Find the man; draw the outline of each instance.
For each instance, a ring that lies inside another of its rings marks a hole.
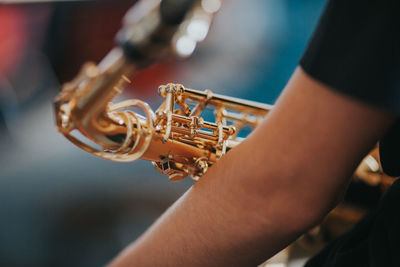
[[[400,110],[400,58],[399,17],[400,5],[397,0],[363,1],[330,0],[318,27],[302,60],[276,104],[274,109],[260,126],[242,143],[228,153],[216,164],[189,190],[142,236],[112,262],[110,266],[255,266],[286,246],[307,230],[319,223],[340,198],[355,168],[363,157],[385,133],[391,135],[390,131]],[[392,209],[380,209],[345,239],[333,245],[311,262],[309,266],[392,266],[397,266],[394,257],[396,250],[388,252],[389,259],[382,264],[382,257],[373,251],[368,239],[375,223],[387,226],[387,221],[376,219],[389,213]],[[399,186],[396,182],[388,195],[395,202],[396,190]],[[394,224],[400,221],[396,216],[389,216]],[[344,250],[346,257],[338,259]],[[386,147],[393,148],[390,142]],[[376,242],[385,242],[384,238]]]

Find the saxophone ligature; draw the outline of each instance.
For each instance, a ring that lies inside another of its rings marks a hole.
[[[199,179],[218,159],[242,140],[238,133],[245,127],[255,128],[272,107],[269,105],[216,94],[208,90],[202,91],[186,88],[180,84],[167,84],[158,88],[158,94],[166,99],[155,112],[143,101],[136,99],[126,100],[116,104],[110,103],[123,89],[135,72],[170,55],[189,56],[195,50],[196,44],[206,37],[213,18],[220,7],[220,0],[141,0],[127,12],[123,21],[123,27],[117,35],[118,46],[110,51],[108,55],[97,65],[93,63],[86,63],[74,80],[63,85],[62,90],[55,100],[54,105],[57,129],[70,141],[87,152],[104,159],[123,162],[128,162],[140,159],[150,160],[158,171],[169,176],[170,181],[177,181],[189,176],[195,180]],[[213,120],[209,121],[203,116],[204,110],[214,110]],[[132,110],[133,108],[142,110],[142,115]],[[369,172],[368,168],[362,173]]]

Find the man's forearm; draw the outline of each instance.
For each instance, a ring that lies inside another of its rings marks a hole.
[[[298,70],[275,107],[266,120],[241,144],[226,155],[216,164],[140,238],[128,248],[113,262],[111,266],[245,266],[258,264],[284,247],[308,228],[318,222],[331,207],[340,190],[345,186],[352,171],[361,158],[376,141],[391,121],[391,117],[385,113],[332,92],[322,85],[306,76],[302,71]],[[366,133],[360,137],[359,132]]]

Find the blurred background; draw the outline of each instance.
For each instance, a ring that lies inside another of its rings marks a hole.
[[[72,79],[85,61],[99,61],[112,47],[124,13],[134,4],[134,0],[104,1],[64,1],[36,3],[0,4],[0,252],[0,266],[103,266],[128,244],[140,235],[148,226],[193,183],[188,180],[178,183],[170,183],[167,177],[160,174],[147,162],[141,160],[127,164],[111,162],[96,158],[77,148],[55,131],[51,100],[59,92],[61,84]],[[194,56],[185,60],[172,59],[155,65],[133,77],[133,84],[122,97],[138,98],[148,102],[154,110],[161,101],[157,93],[158,85],[173,82],[181,83],[188,87],[202,90],[209,89],[217,93],[273,104],[295,68],[317,21],[325,0],[226,0],[216,18],[211,31],[205,42],[201,43]]]

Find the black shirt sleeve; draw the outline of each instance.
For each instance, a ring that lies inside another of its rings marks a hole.
[[[400,115],[400,0],[330,0],[327,5],[314,34],[305,53],[301,59],[300,64],[304,71],[312,77],[337,90],[361,100],[377,105]]]

